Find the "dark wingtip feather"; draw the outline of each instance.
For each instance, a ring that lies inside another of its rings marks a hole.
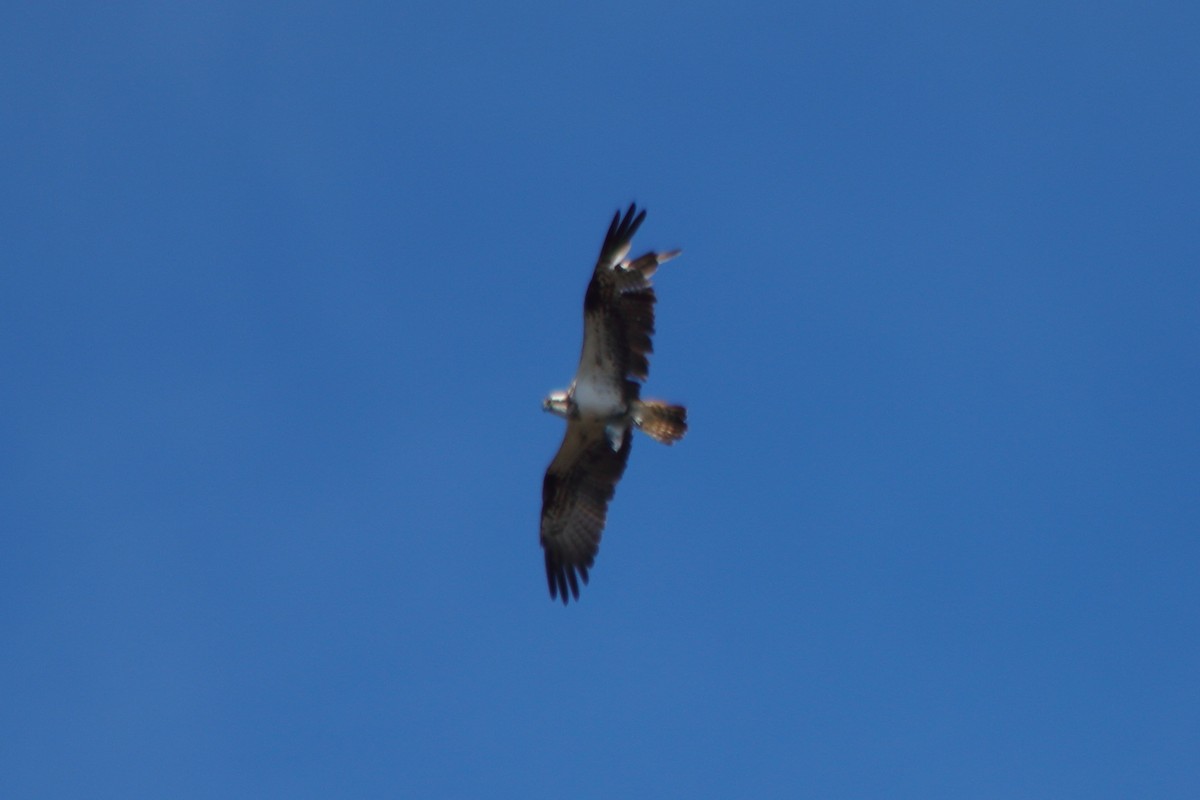
[[[568,596],[566,579],[564,567],[561,565],[557,565],[556,578],[559,594],[564,604],[567,604],[569,595]]]
[[[615,213],[601,248],[601,261],[608,261],[614,253],[627,246],[644,220],[647,211],[643,209],[639,212],[635,203],[631,203],[625,212],[623,218],[619,208]]]
[[[621,213],[619,210],[615,212],[605,237],[605,245],[612,240],[616,234],[621,224]]]
[[[640,227],[645,218],[647,213],[645,209],[637,212],[635,203],[631,203],[627,211],[621,227],[622,241],[630,241]]]
[[[545,568],[549,592],[552,600],[557,598],[557,586],[555,578],[555,571],[553,562],[550,553],[546,552],[544,555]]]
[[[575,565],[564,562],[546,552],[545,557],[545,566],[549,593],[552,600],[560,599],[564,605],[568,605],[571,598],[578,600],[580,593],[580,579],[585,586],[588,582],[588,570],[587,565]]]

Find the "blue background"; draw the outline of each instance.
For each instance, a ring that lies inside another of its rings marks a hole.
[[[649,797],[1192,798],[1200,795],[1200,11],[1191,3],[610,3],[66,3],[10,6],[0,27],[1,622],[0,787],[5,797]],[[635,200],[650,210],[633,250],[684,248],[658,275],[659,331],[647,393],[688,403],[693,430],[673,449],[638,437],[588,589],[569,609],[548,600],[537,537],[541,476],[563,433],[539,401],[571,378],[579,351],[582,293],[611,212]]]

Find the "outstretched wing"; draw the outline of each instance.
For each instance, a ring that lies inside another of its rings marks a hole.
[[[608,506],[626,466],[632,443],[632,427],[625,428],[619,447],[615,450],[608,440],[603,423],[570,420],[560,449],[548,468],[544,479],[540,537],[545,556],[545,566],[551,598],[561,597],[564,606],[571,595],[578,600],[580,579],[586,585],[589,570],[598,551]]]
[[[646,380],[649,368],[648,356],[652,351],[652,336],[654,332],[656,296],[650,280],[659,265],[679,254],[679,250],[663,253],[649,252],[631,261],[627,259],[633,237],[645,218],[645,210],[638,212],[635,205],[631,203],[623,218],[618,211],[612,220],[585,296],[584,309],[584,342],[577,377],[607,382],[609,391],[622,392],[628,379]]]

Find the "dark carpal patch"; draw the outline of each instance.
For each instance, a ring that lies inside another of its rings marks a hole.
[[[544,478],[543,491],[543,505],[548,504],[555,494],[559,481],[558,476],[552,472],[547,472]]]
[[[601,306],[602,302],[602,293],[597,280],[593,279],[589,284],[585,294],[584,305],[585,314],[598,311]]]

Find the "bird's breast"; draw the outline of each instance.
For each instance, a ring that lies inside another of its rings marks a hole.
[[[586,380],[578,380],[574,388],[573,400],[581,416],[597,417],[607,419],[624,414],[627,409],[626,399],[621,388],[608,381]]]

